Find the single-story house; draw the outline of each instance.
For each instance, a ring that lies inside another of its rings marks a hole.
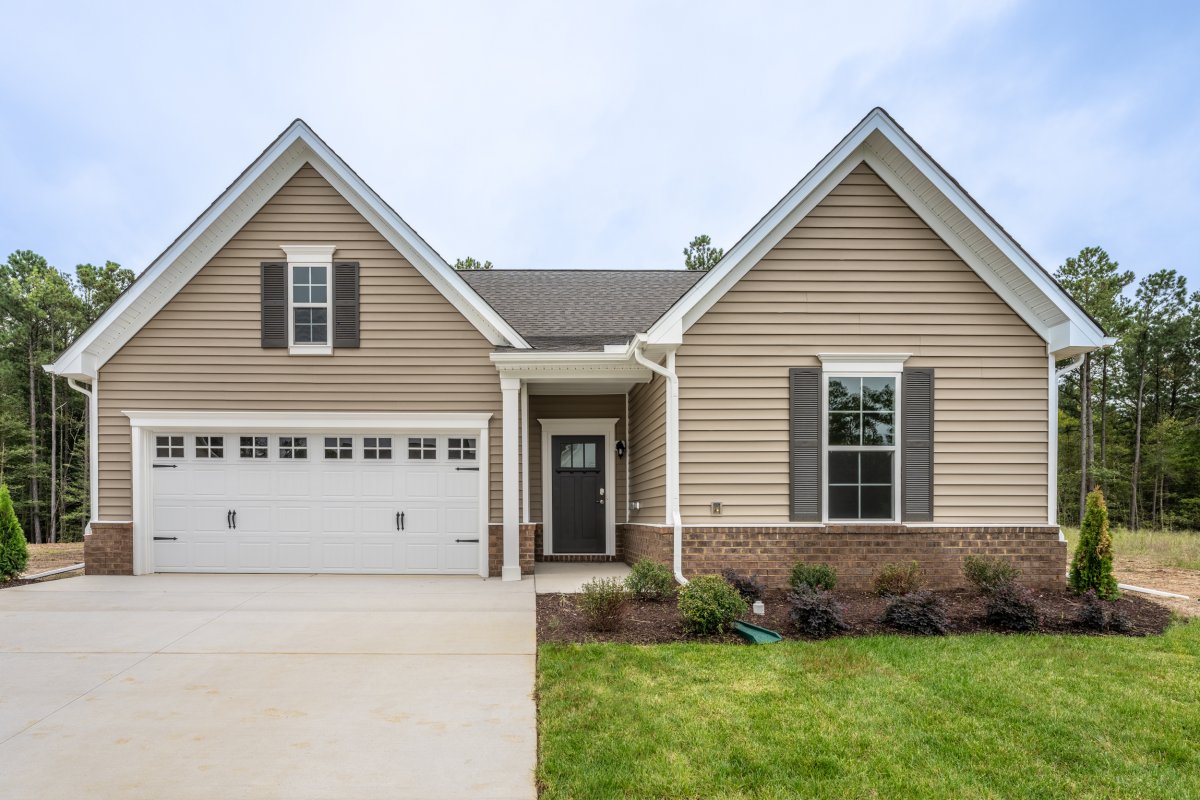
[[[684,577],[731,567],[780,585],[797,559],[834,564],[846,586],[865,586],[883,562],[917,559],[935,585],[954,585],[965,553],[999,554],[1017,561],[1032,584],[1060,584],[1067,550],[1056,523],[1056,364],[1112,341],[1033,258],[882,109],[874,109],[706,273],[681,270],[507,270],[457,272],[301,120],[294,121],[49,369],[90,397],[92,506],[85,542],[88,573],[233,572],[460,573],[519,580],[539,560],[660,560]]]

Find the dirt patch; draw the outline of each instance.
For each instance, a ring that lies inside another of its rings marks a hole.
[[[1189,600],[1158,598],[1145,595],[1139,595],[1169,608],[1185,616],[1200,617],[1200,575],[1200,571],[1163,566],[1150,559],[1140,558],[1124,558],[1119,560],[1115,567],[1115,573],[1119,582],[1132,585],[1187,595]]]
[[[744,640],[732,633],[709,637],[692,637],[685,634],[674,602],[655,603],[635,600],[629,601],[618,630],[610,632],[591,631],[575,605],[574,594],[545,594],[537,596],[537,634],[539,642],[575,643],[612,642],[635,644],[655,644],[687,641],[739,643]],[[843,604],[850,629],[847,636],[864,636],[895,632],[879,621],[889,600],[866,592],[835,592],[837,599]],[[1034,592],[1042,620],[1039,633],[1088,633],[1073,623],[1085,601],[1064,590]],[[973,591],[938,592],[946,604],[952,634],[996,632],[984,619],[984,597]],[[1171,622],[1171,612],[1163,606],[1127,592],[1109,607],[1124,614],[1133,626],[1129,635],[1152,635],[1161,633]],[[779,632],[789,639],[807,638],[793,632],[784,591],[767,592],[765,616],[747,615],[744,620]]]
[[[82,542],[70,542],[66,543],[40,544],[28,544],[29,561],[24,574],[29,575],[61,567],[69,566],[84,562],[84,546]]]

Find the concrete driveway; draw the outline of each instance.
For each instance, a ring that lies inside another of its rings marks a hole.
[[[533,581],[506,583],[467,577],[291,575],[157,575],[137,577],[85,576],[0,591],[0,793],[14,797],[147,798],[533,798],[536,731],[534,700],[535,628]]]

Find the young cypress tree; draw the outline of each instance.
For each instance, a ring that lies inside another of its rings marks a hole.
[[[28,550],[25,536],[16,516],[7,485],[0,483],[0,580],[14,578],[23,572],[28,562]]]
[[[1086,509],[1081,528],[1079,542],[1074,554],[1069,573],[1068,584],[1072,591],[1078,594],[1094,589],[1097,595],[1103,599],[1110,600],[1116,599],[1120,593],[1113,573],[1112,556],[1112,542],[1109,532],[1108,514],[1103,494],[1097,486],[1086,498]]]

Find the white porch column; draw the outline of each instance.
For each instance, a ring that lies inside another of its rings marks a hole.
[[[519,455],[519,415],[521,380],[514,378],[501,378],[502,400],[502,457],[503,489],[502,496],[503,544],[503,556],[502,579],[506,581],[521,579],[519,522],[520,518],[519,491],[520,460]]]

